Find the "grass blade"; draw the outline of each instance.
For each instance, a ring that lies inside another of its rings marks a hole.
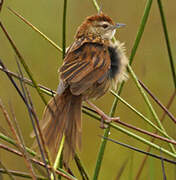
[[[12,174],[14,176],[15,176],[27,179],[31,179],[32,178],[30,174],[22,172],[12,170],[8,170],[8,172]],[[38,179],[36,180],[47,180],[47,178],[39,176],[35,177]],[[5,174],[7,173],[5,170],[1,169],[0,168],[0,173]]]
[[[174,123],[176,123],[176,119],[168,110],[156,97],[145,85],[142,81],[138,80],[140,84],[144,89],[152,98],[163,110],[163,112],[164,110],[166,114],[172,119]]]
[[[129,159],[127,158],[123,163],[118,171],[117,175],[115,179],[116,180],[120,180],[121,177],[123,172],[124,172],[124,171]]]
[[[0,167],[2,167],[4,169],[0,169],[1,170],[4,172],[4,173],[8,175],[11,180],[15,180],[15,178],[13,177],[11,172],[2,164],[1,160],[0,159]],[[1,171],[0,172],[0,180],[1,178]]]
[[[143,151],[137,148],[135,148],[131,146],[117,141],[110,138],[107,138],[102,136],[102,138],[106,138],[107,140],[120,145],[127,148],[134,150],[134,151],[142,153],[148,155],[157,159],[158,159],[168,162],[172,164],[176,164],[176,161],[171,160],[166,158],[164,158],[161,156],[156,155],[148,152]]]
[[[25,18],[18,13],[14,10],[12,8],[8,7],[9,11],[15,15],[19,18],[30,27],[35,31],[40,34],[40,36],[44,38],[46,40],[55,48],[59,51],[62,52],[62,48],[61,48],[55,43],[50,39],[36,27],[32,24]]]
[[[0,12],[1,12],[4,0],[1,0],[0,3]]]
[[[0,148],[1,148],[7,151],[17,155],[18,156],[22,157],[22,153],[5,145],[4,144],[0,144]],[[65,178],[71,180],[77,180],[77,179],[66,172],[62,169],[58,169],[60,170],[56,170],[56,173],[61,175]],[[30,158],[30,160],[34,163],[39,165],[43,167],[45,167],[45,164],[42,162],[33,158]],[[10,144],[16,145],[16,143],[11,139],[8,141],[12,143]],[[32,151],[33,150],[31,150],[27,148],[26,148],[29,153]],[[53,167],[49,166],[47,167],[50,169]]]
[[[147,160],[148,156],[146,155],[143,159],[143,160],[140,166],[139,165],[139,170],[138,171],[135,179],[137,180],[140,179],[141,174],[144,168],[144,166]],[[171,97],[166,107],[168,110],[170,108],[171,104],[172,104],[174,99],[176,95],[176,91],[175,90]],[[160,119],[160,120],[162,123],[166,115],[165,111]],[[151,147],[149,146],[147,150],[147,152],[150,152],[151,151]],[[151,142],[154,142],[155,140],[156,139],[152,138]],[[155,134],[159,133],[157,132],[159,131],[155,131]]]
[[[158,5],[161,18],[163,29],[165,37],[166,44],[169,58],[170,62],[170,64],[172,75],[174,86],[176,89],[176,75],[174,63],[173,57],[171,49],[170,42],[169,38],[168,33],[166,22],[164,14],[162,2],[161,0],[157,0],[157,3]]]
[[[7,72],[6,70],[6,74],[13,85],[22,99],[26,106],[28,110],[29,114],[34,130],[36,134],[35,133],[39,147],[43,160],[44,161],[48,176],[49,178],[49,171],[47,167],[47,162],[45,158],[43,148],[41,146],[37,131],[34,123],[33,117],[35,118],[38,123],[38,120],[36,114],[32,110],[30,106],[21,92],[15,82],[12,78]],[[5,70],[6,68],[0,59],[0,64]]]
[[[133,59],[136,53],[140,40],[141,40],[148,17],[151,7],[153,0],[148,0],[146,3],[146,4],[143,17],[142,18],[140,26],[132,49],[129,63],[132,64]],[[106,139],[103,139],[101,144],[100,147],[98,155],[95,169],[93,177],[93,180],[97,180],[100,170],[105,149],[106,145]],[[111,106],[110,116],[113,117],[115,112],[115,110],[117,106],[117,102],[118,102],[117,98],[116,98],[113,103],[112,108]],[[108,137],[108,135],[110,131],[110,127],[109,127],[105,130],[104,135],[104,137]],[[124,82],[122,82],[119,89],[118,93],[119,95],[122,91],[124,84]],[[96,1],[95,0],[93,1],[96,9],[98,10],[100,9]]]
[[[138,81],[138,80],[135,74],[130,65],[128,65],[128,69],[134,81],[142,96],[152,115],[155,120],[160,128],[164,133],[165,136],[169,138],[170,138],[165,130],[165,129],[159,119],[155,111],[148,98],[143,89]],[[171,144],[169,144],[172,151],[176,154],[176,152],[174,146]]]
[[[67,7],[67,0],[64,0],[63,15],[62,33],[62,56],[63,60],[65,56],[66,44],[66,23]],[[56,158],[54,164],[53,168],[54,168],[55,171],[58,167],[62,168],[63,164],[62,159],[62,151],[64,146],[65,140],[65,135],[63,135],[62,138],[61,143],[58,150]],[[60,177],[59,175],[58,180],[61,180],[61,176]],[[51,179],[53,180],[53,176],[52,174]],[[55,104],[57,104],[56,102]]]
[[[79,171],[81,175],[83,180],[89,180],[90,178],[86,171],[85,170],[84,166],[81,161],[78,155],[76,154],[74,158]]]
[[[64,0],[64,5],[63,9],[64,7],[63,14],[63,18],[62,33],[62,56],[64,60],[66,48],[66,22],[67,8],[67,0]]]
[[[137,33],[136,38],[134,42],[133,49],[132,47],[131,54],[129,60],[129,64],[131,65],[133,61],[135,55],[141,39],[144,32],[144,31],[148,18],[152,4],[153,0],[147,0],[146,5],[145,7],[143,16],[141,20],[141,25],[140,23],[139,29]]]
[[[168,179],[166,178],[166,174],[164,165],[164,161],[162,156],[162,152],[161,154],[161,163],[163,176],[163,180],[164,180]]]
[[[3,22],[0,22],[0,26],[4,33],[10,43],[12,47],[19,59],[21,64],[22,64],[25,70],[32,82],[37,92],[44,103],[46,105],[47,105],[47,101],[45,99],[38,86],[36,82],[33,77],[33,75],[29,68],[24,59],[21,55],[14,43],[13,41],[6,30],[3,24],[1,23]]]

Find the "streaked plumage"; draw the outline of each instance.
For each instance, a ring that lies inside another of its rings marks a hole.
[[[118,81],[123,81],[126,77],[126,66],[128,61],[124,52],[123,44],[119,42],[115,44],[110,40],[114,34],[117,27],[110,17],[102,13],[94,16],[87,17],[78,29],[73,44],[68,49],[63,64],[59,69],[60,81],[56,96],[52,98],[45,109],[41,123],[42,124],[42,128],[46,143],[54,160],[63,134],[65,134],[64,157],[65,162],[68,162],[71,155],[73,156],[76,149],[79,149],[81,145],[81,133],[82,129],[81,116],[81,106],[83,101],[92,98],[98,98],[105,94],[112,84],[117,84]]]

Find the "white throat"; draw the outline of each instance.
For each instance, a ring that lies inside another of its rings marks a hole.
[[[112,30],[114,31],[109,31],[105,34],[103,36],[104,39],[110,39],[111,40],[115,34],[116,33],[116,29]]]

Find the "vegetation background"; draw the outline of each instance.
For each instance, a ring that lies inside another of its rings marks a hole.
[[[37,33],[10,12],[7,7],[12,8],[28,20],[57,44],[61,47],[62,41],[62,35],[63,1],[54,0],[50,1],[45,0],[15,1],[5,0],[0,16],[0,19],[15,42],[17,46],[34,75],[36,81],[41,84],[50,88],[56,90],[59,81],[57,71],[62,63],[62,54],[53,47]],[[157,1],[153,1],[146,27],[136,54],[134,60],[132,67],[138,77],[156,96],[165,106],[167,104],[175,89],[174,85],[163,31],[161,19],[157,3]],[[99,1],[103,11],[114,19],[114,21],[125,23],[126,27],[118,30],[115,36],[118,40],[125,43],[128,58],[131,53],[147,0],[124,1],[106,0]],[[127,160],[127,164],[121,177],[122,180],[130,179],[134,179],[145,155],[133,151],[108,141],[101,169],[99,179],[104,180],[111,179],[115,179],[123,163]],[[91,118],[83,113],[83,125],[82,150],[79,154],[89,174],[92,175],[94,171],[100,144],[102,140],[99,135],[103,135],[103,130],[99,128],[100,123]],[[26,107],[4,73],[0,71],[0,97],[8,109],[10,101],[12,105],[27,146],[31,147],[33,140],[28,136],[32,130],[32,126],[28,116]],[[97,13],[92,1],[73,0],[67,2],[66,41],[66,46],[69,46],[73,41],[74,35],[77,28],[81,23],[85,17]],[[130,77],[125,86],[121,95],[126,101],[154,122],[150,112],[131,77]],[[174,59],[176,58],[176,14],[175,10],[176,2],[172,1],[163,1],[164,10]],[[119,102],[115,115],[120,116],[121,120],[127,123],[132,124],[148,131],[154,132],[155,131],[138,116],[123,104]],[[16,56],[8,41],[0,29],[0,58],[11,71],[17,72]],[[153,158],[149,157],[140,178],[141,180],[152,179],[163,179],[163,174],[161,160],[157,160]],[[0,159],[9,169],[22,170],[26,170],[23,159],[19,158],[12,154],[0,149]],[[141,149],[146,150],[148,146],[121,132],[111,129],[111,134],[109,137]],[[114,97],[108,92],[104,97],[94,102],[99,107],[108,114],[111,108]],[[29,87],[30,93],[39,118],[41,118],[44,105],[34,88]],[[169,135],[176,140],[176,128],[174,123],[166,116],[165,120],[163,124]],[[176,180],[176,166],[165,162],[165,169],[168,180]],[[163,114],[163,110],[150,99],[153,106],[160,118]],[[3,116],[0,112],[0,125],[9,131],[9,128]],[[176,102],[175,99],[170,108],[171,113],[176,114]],[[168,144],[156,139],[156,143],[169,150]],[[147,139],[152,140],[149,136],[130,130],[138,135]],[[164,154],[152,149],[151,153]],[[72,165],[74,170],[78,174],[73,161]],[[46,97],[48,101],[51,98],[47,95]],[[4,175],[5,179],[9,177]]]

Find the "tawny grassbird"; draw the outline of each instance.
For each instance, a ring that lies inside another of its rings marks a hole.
[[[64,159],[67,163],[71,155],[74,156],[75,150],[80,148],[81,144],[82,123],[81,120],[81,110],[82,102],[93,98],[95,99],[100,97],[105,94],[112,85],[112,84],[116,84],[126,78],[126,68],[128,60],[125,54],[123,44],[118,41],[115,43],[112,42],[112,38],[119,27],[123,26],[123,24],[115,24],[110,17],[102,13],[85,18],[86,19],[78,28],[72,45],[68,49],[65,56],[63,64],[59,69],[60,79],[56,95],[49,102],[43,113],[43,118],[41,122],[42,131],[44,135],[45,141],[52,157],[54,160],[64,133],[65,137],[65,141],[63,151],[64,155]],[[105,115],[100,114],[104,120],[111,121],[111,119]],[[90,102],[89,105],[93,105]]]

